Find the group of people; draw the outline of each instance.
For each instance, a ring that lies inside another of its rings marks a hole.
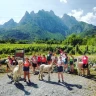
[[[9,63],[12,65],[18,65],[18,63],[15,57],[15,56],[10,57],[9,55],[8,57]],[[9,68],[8,64],[7,67],[6,71],[8,72]]]
[[[39,69],[39,66],[42,64],[51,64],[53,61],[56,66],[57,66],[58,76],[58,82],[62,82],[60,80],[61,78],[63,83],[64,82],[64,78],[63,74],[64,70],[65,72],[68,71],[68,63],[70,66],[70,73],[74,73],[74,56],[73,58],[72,54],[66,55],[68,54],[63,51],[62,50],[58,56],[54,53],[50,51],[47,55],[48,56],[44,55],[40,55],[42,54],[37,55],[35,54],[30,57],[31,58],[26,57],[23,64],[24,78],[25,83],[26,81],[26,76],[28,76],[28,80],[30,83],[30,76],[29,72],[30,66],[33,70],[34,76],[35,74],[36,68]],[[88,68],[88,57],[84,55],[84,57],[82,59],[83,65],[83,69],[86,68]],[[14,56],[13,56],[11,59],[9,55],[8,58],[10,60],[10,64],[15,65],[19,64],[18,63]],[[83,71],[83,75],[85,73],[84,69]],[[8,66],[6,67],[8,68]],[[8,71],[8,69],[6,70]]]

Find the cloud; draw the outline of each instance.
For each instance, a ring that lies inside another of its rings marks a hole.
[[[79,20],[83,14],[83,10],[79,9],[80,10],[72,10],[70,14],[69,12],[68,15],[75,17],[78,21]]]
[[[91,24],[96,25],[96,21],[95,23],[96,19],[96,7],[94,7],[92,12],[90,12],[86,13],[85,15],[83,10],[72,10],[70,14],[69,12],[68,15],[73,16],[79,21],[81,21]]]
[[[93,11],[96,11],[96,7],[95,8],[94,6]]]
[[[68,3],[67,2],[67,0],[60,0],[60,2]]]
[[[96,15],[94,13],[90,12],[88,13],[84,16],[81,17],[80,21],[82,21],[86,22],[90,24],[95,24],[96,26],[96,23],[93,21],[96,21]]]
[[[6,21],[7,20],[0,20],[0,25],[3,25]]]

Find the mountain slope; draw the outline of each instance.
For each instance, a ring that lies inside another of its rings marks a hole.
[[[5,25],[0,26],[0,39],[5,39],[12,38],[18,40],[27,40],[32,41],[38,39],[56,39],[61,40],[68,36],[69,35],[73,33],[79,34],[83,35],[83,36],[87,34],[88,31],[89,35],[92,35],[93,34],[91,30],[96,30],[96,29],[93,28],[96,27],[90,24],[88,24],[84,22],[80,22],[78,21],[73,17],[66,14],[64,14],[62,18],[59,17],[55,15],[53,11],[47,11],[42,10],[38,11],[38,13],[34,13],[34,11],[33,11],[30,13],[29,13],[26,11],[24,16],[22,18],[19,23],[14,22],[14,21],[15,20],[11,19],[7,22],[3,24]]]

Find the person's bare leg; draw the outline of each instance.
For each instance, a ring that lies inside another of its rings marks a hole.
[[[82,72],[83,70],[83,77],[85,74],[85,69],[83,67]]]
[[[31,73],[27,72],[28,80],[30,83],[30,74]]]
[[[24,70],[24,80],[26,83],[26,72]]]
[[[73,74],[74,70],[74,65],[71,65],[71,71]]]
[[[86,69],[86,75],[88,75],[88,71],[89,71],[87,67]]]
[[[62,83],[63,82],[64,82],[63,72],[61,72]]]
[[[60,72],[58,72],[58,82],[60,82]]]
[[[35,67],[33,67],[33,74],[35,74]]]

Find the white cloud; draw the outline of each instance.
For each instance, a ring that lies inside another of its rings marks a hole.
[[[81,10],[72,10],[70,14],[69,12],[68,15],[75,17],[78,21],[79,20],[83,14],[83,10],[79,9]]]
[[[96,19],[96,12],[94,12],[96,9],[96,7],[93,8],[94,11],[86,13],[85,16],[83,13],[85,12],[82,10],[72,10],[71,13],[70,13],[67,15],[73,16],[79,21],[83,21],[90,24],[96,25],[96,21],[95,23]]]
[[[67,0],[60,0],[60,2],[68,3],[67,2]]]
[[[0,25],[3,25],[6,21],[7,20],[0,20]]]
[[[96,7],[95,8],[94,6],[93,11],[96,11]]]
[[[94,13],[90,12],[88,13],[84,16],[81,17],[80,21],[82,21],[92,24],[96,23],[93,21],[95,20],[96,22],[96,15]]]

